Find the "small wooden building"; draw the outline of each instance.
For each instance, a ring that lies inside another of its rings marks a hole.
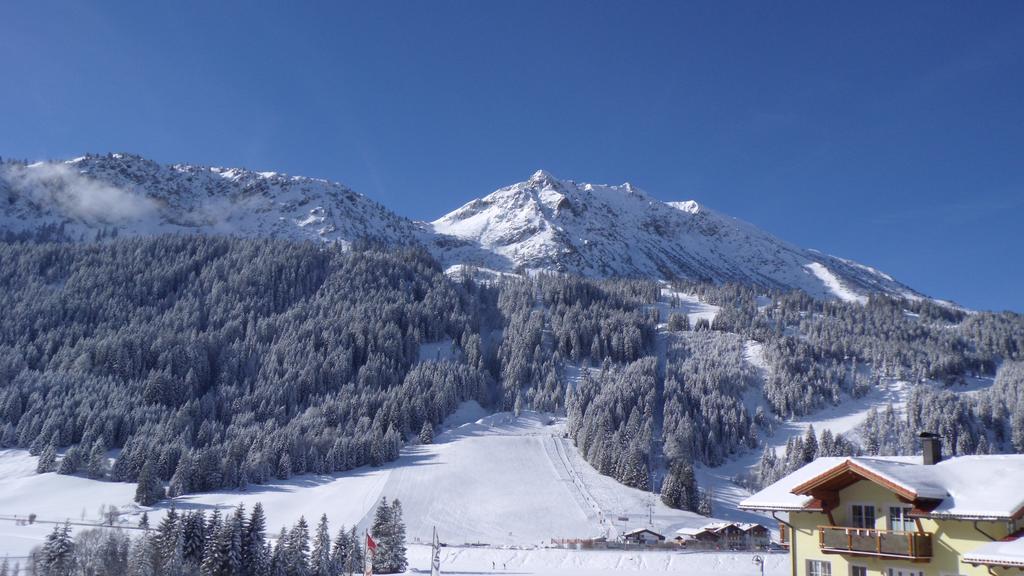
[[[636,544],[646,545],[657,544],[665,541],[666,537],[647,528],[641,528],[625,533],[624,538],[625,543]]]

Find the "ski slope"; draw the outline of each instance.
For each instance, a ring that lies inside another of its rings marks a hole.
[[[242,490],[187,495],[173,500],[177,509],[229,510],[241,504],[250,510],[257,501],[264,505],[271,534],[303,516],[312,524],[325,512],[334,531],[341,525],[367,527],[381,497],[401,499],[409,540],[427,541],[435,525],[445,541],[452,544],[481,543],[493,546],[535,546],[549,543],[552,538],[616,537],[621,531],[649,525],[667,535],[679,527],[704,525],[710,519],[664,507],[654,495],[620,485],[612,479],[599,474],[580,457],[575,448],[564,436],[564,420],[549,415],[526,411],[518,418],[508,412],[488,415],[482,407],[470,401],[449,418],[433,444],[406,446],[398,460],[380,468],[365,467],[336,475],[304,475]],[[97,481],[75,476],[34,473],[37,459],[23,450],[0,451],[0,555],[23,556],[42,541],[56,522],[100,523],[100,505],[116,505],[122,512],[121,525],[134,527],[145,510],[154,526],[172,503],[166,502],[147,510],[132,504],[135,484]],[[16,514],[23,518],[34,512],[41,522],[23,527],[12,520]]]

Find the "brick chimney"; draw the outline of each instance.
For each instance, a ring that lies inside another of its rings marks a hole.
[[[933,465],[939,463],[942,459],[942,445],[941,438],[938,434],[930,432],[922,432],[918,435],[921,440],[923,452],[923,465]]]

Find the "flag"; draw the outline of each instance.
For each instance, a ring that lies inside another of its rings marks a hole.
[[[431,576],[440,576],[440,544],[435,526],[433,532],[432,549]]]
[[[367,550],[372,554],[376,552],[377,547],[376,543],[371,536],[367,532],[366,537],[367,540],[366,543]]]
[[[365,532],[365,546],[366,552],[364,560],[364,576],[373,576],[373,558],[377,548],[377,544],[369,534],[368,532]]]

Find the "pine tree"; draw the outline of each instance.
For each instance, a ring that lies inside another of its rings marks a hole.
[[[58,465],[57,470],[59,474],[66,475],[75,474],[79,468],[78,448],[72,445],[65,453]]]
[[[86,472],[89,478],[96,479],[101,479],[106,475],[107,469],[107,460],[106,449],[103,443],[102,439],[95,441],[88,456],[88,461],[86,465]]]
[[[227,572],[230,576],[243,576],[244,570],[242,545],[245,529],[245,514],[243,505],[239,504],[236,508],[231,520],[226,524],[228,533],[225,539],[227,544],[226,556]]]
[[[129,555],[129,572],[130,576],[157,576],[156,568],[153,564],[155,556],[155,549],[152,537],[148,531],[145,531],[132,542]]]
[[[407,559],[406,538],[406,528],[404,523],[402,507],[400,502],[397,498],[392,501],[391,508],[391,525],[387,536],[386,543],[389,550],[390,562],[390,567],[393,572],[398,573],[405,572],[408,565]]]
[[[713,514],[713,508],[712,504],[713,496],[711,490],[709,489],[701,492],[697,513],[706,517],[711,517]]]
[[[170,545],[170,551],[165,558],[163,563],[163,567],[161,572],[162,576],[189,576],[193,573],[186,564],[184,554],[184,542],[183,531],[179,524],[174,531],[173,538],[173,544]]]
[[[288,576],[289,572],[288,567],[288,555],[287,551],[288,543],[288,536],[283,526],[280,531],[271,556],[271,576]]]
[[[817,457],[818,447],[817,439],[813,425],[809,425],[805,433],[803,441],[803,448],[801,456],[802,463],[810,463]]]
[[[420,443],[425,445],[433,443],[434,433],[433,427],[429,419],[425,419],[423,425],[419,434],[419,439]]]
[[[835,440],[830,429],[826,428],[821,433],[821,435],[818,450],[818,456],[839,456],[835,452]]]
[[[37,466],[37,473],[44,473],[53,471],[55,469],[56,459],[56,447],[52,444],[47,444],[40,454]]]
[[[202,576],[229,576],[229,569],[230,529],[230,519],[227,519],[219,525],[217,530],[208,534],[208,539],[204,549],[204,554],[200,568]]]
[[[242,542],[242,557],[243,569],[246,576],[255,576],[260,570],[260,563],[267,563],[259,557],[265,552],[265,538],[266,522],[264,509],[261,503],[257,501],[246,524]]]
[[[357,570],[361,569],[364,565],[365,559],[363,548],[363,543],[360,539],[356,526],[352,526],[349,535],[349,540],[352,544],[351,551],[351,559],[348,563]]]
[[[164,489],[162,483],[153,470],[151,462],[148,458],[140,471],[135,497],[135,501],[141,505],[146,506],[150,506],[164,498]]]
[[[672,468],[663,480],[660,495],[662,501],[665,505],[676,509],[680,508],[680,491],[678,479],[679,472],[678,469],[678,464],[673,464]]]
[[[355,544],[351,540],[345,527],[343,525],[339,530],[334,540],[331,555],[331,561],[333,569],[338,573],[348,573],[350,569],[354,570],[355,568],[349,565],[351,558],[352,549]]]
[[[277,472],[277,477],[282,480],[286,480],[291,477],[292,469],[292,465],[291,458],[288,452],[284,452],[281,456],[279,460]]]
[[[386,497],[382,497],[381,501],[376,510],[371,532],[372,536],[378,545],[375,553],[372,558],[372,565],[375,573],[391,573],[391,566],[392,564],[388,545],[388,541],[393,525],[392,512],[391,507],[388,503]]]
[[[156,531],[156,546],[159,556],[159,560],[156,566],[161,567],[167,564],[174,552],[180,538],[180,532],[178,523],[179,517],[173,505],[160,521]]]
[[[286,557],[289,576],[309,576],[310,572],[309,565],[309,534],[308,525],[303,516],[300,516],[298,522],[294,525],[287,538],[288,543]]]
[[[66,521],[63,525],[57,525],[48,536],[42,550],[42,561],[43,573],[47,576],[71,576],[75,566],[75,548],[73,540],[70,534],[71,530],[69,525]]]
[[[311,576],[333,576],[334,571],[332,567],[331,558],[331,542],[329,532],[327,515],[323,514],[318,524],[313,540],[313,544],[310,559]]]

